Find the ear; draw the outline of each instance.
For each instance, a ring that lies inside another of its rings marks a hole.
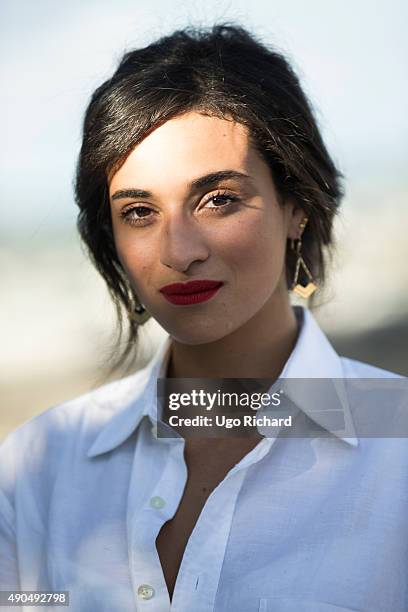
[[[300,227],[307,217],[305,211],[301,208],[292,203],[288,203],[288,229],[287,238],[294,240],[299,239],[305,229]]]

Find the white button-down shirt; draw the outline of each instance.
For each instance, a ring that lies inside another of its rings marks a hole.
[[[0,449],[0,588],[70,592],[70,609],[76,612],[212,612],[337,612],[344,610],[371,612],[399,612],[408,611],[408,448],[406,438],[355,438],[350,409],[345,416],[352,433],[342,439],[336,432],[324,438],[266,437],[229,471],[207,500],[188,541],[176,581],[171,605],[155,542],[162,525],[174,516],[182,497],[187,478],[183,439],[159,439],[156,434],[156,378],[165,371],[170,343],[168,338],[150,364],[143,370],[46,411],[9,435]],[[301,327],[297,343],[280,377],[284,378],[360,378],[395,377],[391,373],[338,356],[308,310],[296,308]],[[307,412],[307,399],[299,407]]]

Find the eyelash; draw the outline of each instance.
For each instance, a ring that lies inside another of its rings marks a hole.
[[[216,206],[205,209],[217,214],[226,214],[232,206],[240,201],[239,197],[228,192],[224,191],[220,191],[209,196],[204,200],[204,205],[218,198],[224,198],[230,201],[228,204],[223,204],[220,206]],[[142,209],[146,211],[153,211],[147,206],[142,205],[134,206],[134,205],[120,211],[120,216],[128,225],[141,226],[146,225],[145,219],[147,220],[151,215],[147,215],[143,217],[135,217],[131,214],[139,209]]]

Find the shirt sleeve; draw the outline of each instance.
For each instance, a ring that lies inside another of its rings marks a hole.
[[[17,551],[17,543],[16,522],[14,506],[14,494],[16,478],[15,459],[15,449],[14,436],[10,435],[0,444],[0,590],[20,590]]]
[[[14,511],[4,492],[0,488],[0,590],[19,590],[19,585],[17,561],[17,556]]]

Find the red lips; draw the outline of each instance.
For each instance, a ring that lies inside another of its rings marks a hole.
[[[169,302],[179,305],[188,305],[198,303],[209,300],[220,288],[224,284],[220,281],[199,280],[183,283],[174,283],[163,287],[159,290]]]
[[[203,291],[207,291],[212,289],[217,288],[222,285],[222,282],[218,281],[200,280],[195,281],[191,281],[184,283],[175,283],[165,286],[160,289],[161,292],[167,295],[178,294],[190,294],[199,292]]]

